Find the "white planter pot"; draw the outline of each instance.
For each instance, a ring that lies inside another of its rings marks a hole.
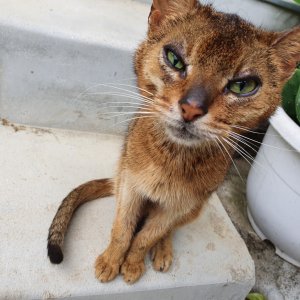
[[[249,219],[255,231],[261,238],[270,240],[276,248],[276,253],[283,258],[296,266],[300,267],[300,127],[294,122],[290,118],[281,107],[270,120],[271,125],[268,130],[248,177],[247,184],[248,212]]]

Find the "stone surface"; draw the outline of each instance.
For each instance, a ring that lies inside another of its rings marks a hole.
[[[135,91],[135,87],[122,86],[118,84],[126,84],[133,85],[135,76],[133,72],[132,61],[133,53],[139,42],[145,37],[149,7],[144,4],[128,0],[64,0],[29,0],[25,2],[18,0],[6,1],[0,0],[0,73],[0,112],[1,116],[15,122],[47,127],[57,127],[70,129],[116,133],[123,132],[126,125],[123,121],[129,118],[131,114],[124,114],[112,118],[108,111],[134,111],[120,107],[113,109],[108,109],[103,114],[103,107],[112,102],[133,101],[127,93],[127,97],[114,95],[120,93],[124,94],[124,89],[130,89]],[[110,87],[111,82],[116,88]]]
[[[1,213],[0,218],[1,225],[0,230],[1,239],[0,248],[0,299],[35,299],[57,297],[90,297],[98,295],[97,299],[167,299],[183,300],[197,299],[242,300],[254,285],[254,264],[244,243],[236,231],[216,195],[212,196],[201,216],[194,222],[182,228],[175,234],[174,249],[175,259],[170,271],[165,274],[155,272],[147,258],[147,272],[133,287],[124,283],[121,277],[108,284],[101,284],[94,277],[94,260],[107,246],[114,213],[114,201],[112,197],[88,203],[77,211],[68,232],[64,249],[65,259],[61,265],[51,265],[47,257],[46,244],[48,228],[62,199],[71,189],[88,180],[105,177],[113,175],[122,142],[120,137],[83,132],[37,129],[13,125],[4,121],[5,126],[0,126],[0,167],[1,171],[0,192]]]

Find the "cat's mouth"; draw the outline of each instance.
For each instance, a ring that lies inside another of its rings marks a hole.
[[[186,140],[192,140],[199,139],[199,137],[192,133],[186,125],[182,124],[181,126],[177,126],[169,125],[168,124],[167,129],[171,135],[172,134],[175,138]]]
[[[169,122],[166,125],[166,132],[169,137],[176,142],[181,144],[190,145],[198,144],[202,142],[211,138],[212,137],[209,137],[205,130],[201,130],[197,128],[195,124],[191,123],[179,122]]]

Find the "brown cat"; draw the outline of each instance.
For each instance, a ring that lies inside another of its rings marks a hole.
[[[95,264],[96,276],[100,281],[105,282],[112,280],[121,272],[126,282],[132,283],[139,279],[145,270],[144,259],[148,251],[152,248],[153,267],[160,271],[167,271],[172,262],[172,233],[176,228],[196,218],[210,195],[222,181],[231,163],[231,158],[234,152],[230,144],[238,141],[239,134],[243,133],[243,128],[255,128],[263,121],[270,117],[280,102],[281,89],[286,80],[291,76],[300,57],[300,27],[283,33],[267,32],[257,28],[234,15],[216,12],[211,6],[201,5],[195,0],[154,0],[149,18],[149,28],[147,38],[139,47],[135,56],[135,70],[139,87],[144,100],[143,107],[138,113],[138,118],[130,125],[116,176],[112,179],[95,180],[82,185],[74,190],[63,200],[49,230],[48,243],[48,254],[52,263],[59,263],[63,260],[62,248],[65,233],[73,212],[79,205],[94,199],[115,194],[117,202],[117,209],[109,246],[97,259]],[[144,223],[138,231],[137,224],[143,217]]]

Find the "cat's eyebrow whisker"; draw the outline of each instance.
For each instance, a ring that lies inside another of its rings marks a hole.
[[[234,166],[239,176],[244,184],[245,184],[245,182],[240,173],[240,172],[237,167],[233,159],[228,151],[225,146],[219,138],[220,137],[216,137],[216,138],[220,143],[223,148],[228,155]]]

